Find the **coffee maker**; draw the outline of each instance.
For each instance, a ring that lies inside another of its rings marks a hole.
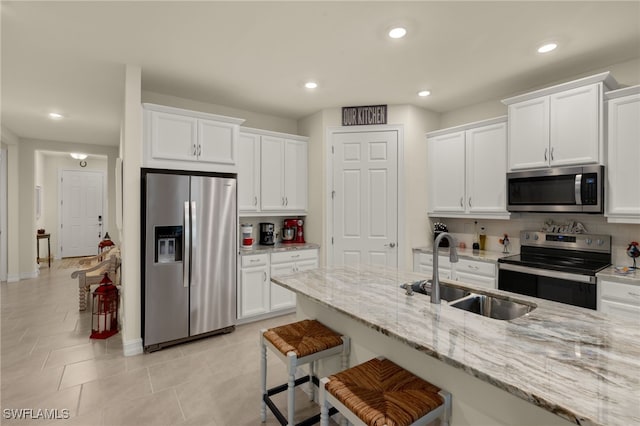
[[[282,235],[282,243],[305,243],[304,237],[303,226],[303,219],[285,219],[284,221]]]
[[[260,223],[260,236],[259,245],[274,245],[275,240],[274,239],[274,223]]]

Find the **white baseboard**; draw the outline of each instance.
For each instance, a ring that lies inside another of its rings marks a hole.
[[[7,277],[7,282],[18,282],[20,279],[20,275],[18,274],[8,274]]]
[[[140,338],[127,341],[123,341],[123,350],[124,356],[132,356],[144,353],[143,352],[142,339]]]
[[[20,280],[25,279],[31,279],[36,278],[39,276],[39,272],[37,268],[36,270],[29,272],[21,272],[19,276],[19,278]]]

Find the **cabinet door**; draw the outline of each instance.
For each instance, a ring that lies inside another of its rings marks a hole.
[[[478,275],[469,273],[461,272],[456,271],[455,275],[456,277],[455,279],[463,283],[467,283],[474,284],[488,288],[492,289],[496,289],[496,282],[495,278]]]
[[[290,140],[285,140],[284,155],[284,165],[285,169],[284,176],[284,185],[285,207],[286,210],[306,211],[307,207],[307,176],[308,148],[306,142]]]
[[[195,161],[197,157],[197,119],[184,116],[153,111],[151,114],[151,156],[155,159],[180,160]]]
[[[508,132],[509,166],[510,170],[545,167],[549,165],[549,99],[547,96],[508,105]]]
[[[429,197],[430,212],[464,212],[465,208],[465,132],[457,132],[428,139],[429,186],[430,190]]]
[[[640,322],[640,306],[632,305],[604,299],[600,300],[600,311],[607,314],[618,317],[623,319],[632,320],[636,322]]]
[[[259,211],[260,199],[260,136],[253,134],[245,134],[241,133],[238,146],[238,208],[240,212],[255,212]]]
[[[551,95],[550,100],[550,147],[549,158],[551,166],[557,166],[579,164],[598,163],[599,159],[600,129],[600,99],[601,83],[582,87]]]
[[[260,170],[261,180],[261,207],[262,211],[284,210],[284,140],[280,138],[276,138],[268,136],[261,136],[261,166]]]
[[[198,160],[205,162],[231,165],[235,165],[237,161],[237,151],[236,126],[228,123],[223,123],[210,120],[198,119]]]
[[[295,293],[275,283],[271,283],[270,309],[273,311],[295,307],[296,302]],[[295,272],[295,263],[283,263],[281,264],[272,264],[271,271],[272,276],[288,274]]]
[[[466,134],[466,196],[467,210],[473,213],[506,212],[506,198],[507,138],[506,122],[468,130]]]
[[[621,216],[620,222],[635,223],[640,223],[640,191],[638,187],[638,169],[640,162],[640,94],[615,99],[608,101],[608,166],[606,170],[608,178],[607,195],[607,217]]]
[[[239,319],[253,316],[268,313],[270,308],[269,303],[269,296],[270,284],[267,266],[262,267],[250,268],[242,268],[240,282],[239,281],[238,316]]]

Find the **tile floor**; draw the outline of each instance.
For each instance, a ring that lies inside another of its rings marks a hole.
[[[103,425],[205,425],[224,426],[259,425],[259,330],[293,321],[295,316],[289,315],[237,327],[233,333],[209,338],[147,354],[130,357],[123,357],[120,333],[106,340],[90,340],[90,314],[78,311],[77,280],[70,279],[69,265],[56,260],[49,268],[43,265],[39,278],[1,284],[1,424],[26,424]],[[7,409],[43,409],[57,409],[61,418],[68,409],[69,418],[62,420],[24,420],[8,419]],[[284,383],[286,377],[283,364],[272,355],[269,359],[268,387]],[[317,410],[317,406],[309,402],[304,392],[298,388],[297,400],[301,418]],[[269,412],[266,425],[278,425],[273,415]],[[286,396],[281,393],[278,404],[284,411]]]

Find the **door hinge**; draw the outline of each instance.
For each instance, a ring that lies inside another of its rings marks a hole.
[[[334,242],[334,237],[331,237],[331,243],[333,246]]]
[[[336,153],[335,152],[333,144],[331,148],[332,150],[332,154]]]
[[[331,194],[331,198],[334,199],[335,197],[336,192],[334,189]]]

